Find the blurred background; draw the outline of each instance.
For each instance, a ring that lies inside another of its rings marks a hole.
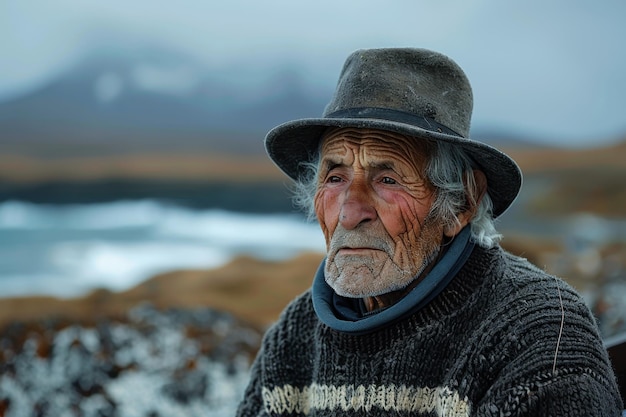
[[[345,57],[358,48],[409,46],[433,49],[449,55],[466,71],[475,92],[472,137],[503,149],[517,160],[525,174],[523,190],[515,205],[499,221],[505,247],[566,280],[582,292],[600,321],[603,337],[609,338],[626,330],[626,105],[625,3],[620,0],[499,2],[494,0],[421,2],[405,0],[345,2],[242,1],[0,0],[0,324],[64,316],[71,323],[104,313],[125,294],[125,309],[146,300],[167,307],[217,306],[263,329],[293,295],[307,287],[324,247],[321,232],[291,206],[288,181],[264,155],[263,136],[274,125],[296,118],[319,116],[331,95]],[[17,415],[16,394],[2,396],[2,389],[16,384],[0,378],[0,415]],[[270,287],[264,315],[242,309],[251,287],[258,302]],[[192,271],[223,286],[203,289],[207,298],[197,299],[198,281],[184,275]],[[293,275],[296,269],[301,276],[298,286],[285,279],[278,285],[272,280],[284,270]],[[108,390],[109,403],[123,404],[122,391]],[[208,272],[218,269],[228,276],[230,288]],[[217,415],[233,410],[227,401],[212,408]],[[12,340],[27,338],[18,331]],[[275,265],[264,275],[255,273]],[[77,307],[80,296],[87,306]]]

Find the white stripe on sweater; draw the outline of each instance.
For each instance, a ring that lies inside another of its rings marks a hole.
[[[425,413],[434,411],[438,416],[455,417],[466,417],[470,415],[470,405],[467,398],[461,398],[457,392],[445,387],[414,387],[402,385],[398,386],[393,385],[385,386],[371,385],[367,386],[341,385],[343,386],[321,385],[315,383],[302,388],[285,385],[281,387],[262,387],[262,393],[265,409],[269,414],[298,413],[307,415],[316,410],[331,410],[339,409],[346,411],[369,411],[373,408],[388,411],[420,412]]]

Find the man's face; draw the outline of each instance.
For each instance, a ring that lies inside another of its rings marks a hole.
[[[414,280],[437,255],[443,237],[443,227],[434,217],[429,215],[436,194],[423,175],[427,155],[421,142],[398,134],[371,129],[344,128],[333,131],[323,139],[317,191],[315,197],[315,211],[326,240],[327,254],[325,273],[328,284],[340,295],[348,297],[364,297],[382,295],[405,287]]]

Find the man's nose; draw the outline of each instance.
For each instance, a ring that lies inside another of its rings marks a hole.
[[[346,191],[346,194],[340,210],[339,222],[347,231],[355,228],[361,224],[373,221],[377,218],[377,214],[367,187],[367,185],[354,181]]]

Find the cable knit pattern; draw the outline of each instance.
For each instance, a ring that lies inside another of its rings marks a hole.
[[[253,366],[250,383],[238,412],[240,416],[389,416],[620,416],[622,405],[613,373],[592,315],[579,295],[563,281],[547,274],[526,261],[508,254],[499,248],[490,250],[476,248],[464,267],[442,293],[417,313],[399,322],[365,335],[355,335],[336,331],[319,322],[312,307],[310,292],[306,292],[291,303],[265,335],[262,347]]]

